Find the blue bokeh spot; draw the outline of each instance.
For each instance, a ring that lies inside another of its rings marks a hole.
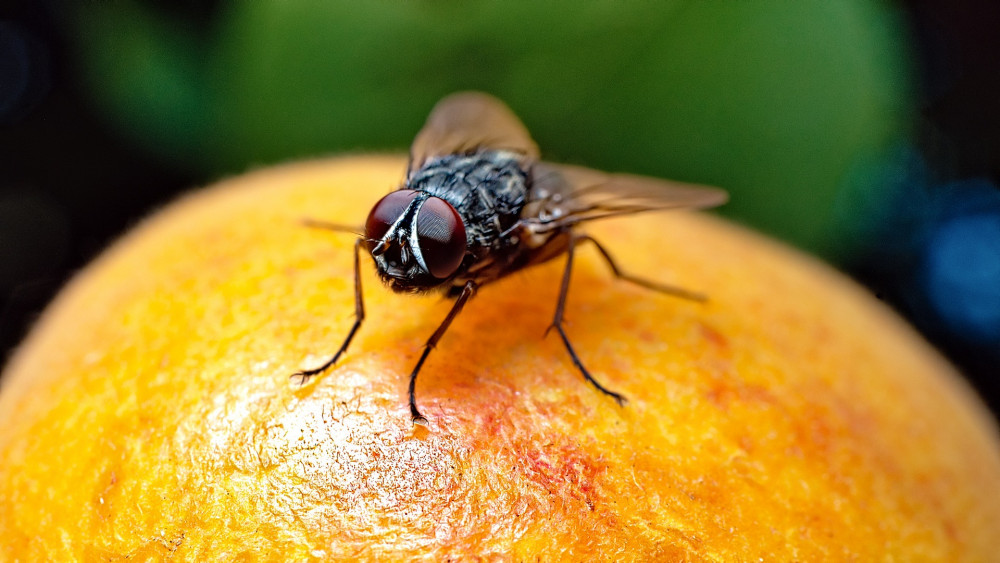
[[[980,342],[1000,342],[1000,211],[959,216],[941,225],[931,236],[924,262],[925,285],[928,299],[944,323],[961,337]]]

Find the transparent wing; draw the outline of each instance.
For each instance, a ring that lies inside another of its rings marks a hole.
[[[487,94],[476,92],[461,92],[446,97],[434,107],[425,125],[415,138],[410,151],[410,170],[418,169],[431,157],[470,152],[480,148],[502,149],[522,153],[527,160],[537,160],[539,151],[526,128],[511,110],[501,101]]]
[[[522,221],[535,224],[539,232],[575,225],[582,222],[649,211],[683,208],[707,208],[720,205],[728,201],[728,194],[722,189],[634,175],[606,173],[577,166],[538,162],[533,169],[534,182],[529,200],[530,211]]]

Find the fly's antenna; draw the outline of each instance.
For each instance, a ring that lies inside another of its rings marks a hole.
[[[301,224],[306,227],[353,234],[360,238],[367,240],[364,236],[364,229],[359,227],[306,218],[301,220]]]
[[[363,228],[322,221],[310,219],[302,219],[301,222],[305,227],[327,230],[337,232],[352,234],[356,236],[362,241],[366,243],[379,243],[380,239],[373,239],[365,236]]]

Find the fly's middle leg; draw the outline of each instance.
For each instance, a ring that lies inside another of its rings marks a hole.
[[[565,304],[568,293],[574,255],[576,247],[582,242],[590,242],[596,247],[611,269],[616,277],[643,287],[649,289],[673,296],[701,302],[708,299],[702,294],[648,280],[625,273],[619,268],[610,254],[600,243],[589,235],[577,234],[571,238],[567,253],[567,259],[553,322],[549,328],[557,330],[574,364],[582,374],[586,380],[601,392],[614,398],[620,405],[624,405],[627,401],[622,395],[606,388],[595,379],[583,365],[566,335],[563,325]]]

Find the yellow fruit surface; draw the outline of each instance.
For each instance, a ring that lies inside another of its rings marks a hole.
[[[401,180],[406,160],[396,157],[353,157],[264,169],[191,194],[136,227],[67,285],[5,368],[0,393],[0,561],[306,561],[310,560],[721,561],[996,561],[1000,550],[1000,446],[996,424],[953,369],[885,307],[828,267],[748,231],[710,217],[678,212],[611,220],[588,228],[630,273],[707,293],[707,304],[670,298],[615,279],[592,247],[578,253],[567,309],[567,333],[596,379],[630,399],[624,408],[583,381],[555,334],[543,337],[554,310],[563,263],[560,259],[487,285],[472,299],[423,367],[416,396],[429,424],[412,426],[406,403],[407,378],[425,342],[447,313],[451,302],[440,296],[396,295],[380,285],[369,257],[361,257],[367,321],[337,366],[300,388],[288,376],[319,364],[340,345],[353,320],[352,236],[302,227],[304,217],[360,226],[372,204]]]

